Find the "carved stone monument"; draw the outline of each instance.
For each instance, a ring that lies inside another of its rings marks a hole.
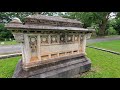
[[[32,15],[27,17],[26,16],[24,23],[23,23],[19,20],[21,19],[15,18],[9,23],[6,26],[8,30],[11,30],[16,40],[20,43],[21,43],[22,51],[22,58],[17,65],[16,69],[14,73],[13,78],[70,78],[87,71],[90,70],[91,66],[91,62],[90,61],[86,56],[85,47],[86,49],[86,39],[90,37],[94,29],[86,29],[82,27],[82,23],[76,20],[69,19],[56,16],[33,15]]]

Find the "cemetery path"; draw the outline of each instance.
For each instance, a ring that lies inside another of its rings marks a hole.
[[[21,53],[21,49],[20,45],[11,45],[7,46],[0,46],[0,55],[5,54],[20,53]]]
[[[7,46],[0,46],[0,55],[5,54],[19,53],[21,53],[21,49],[20,45],[11,45]],[[120,40],[120,36],[113,36],[115,37],[111,37],[101,38],[91,39],[87,40],[87,43],[92,43],[105,41],[118,40]]]
[[[120,36],[114,36],[112,37],[102,37],[93,39],[89,39],[88,38],[87,43],[89,43],[102,42],[107,41],[116,40],[120,40]]]

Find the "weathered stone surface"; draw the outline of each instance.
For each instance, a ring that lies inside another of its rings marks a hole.
[[[13,33],[13,35],[17,42],[22,43],[24,42],[24,37],[23,33]]]
[[[76,57],[78,58],[74,58],[70,60],[69,59],[65,62],[62,62],[57,65],[58,64],[51,65],[53,66],[45,65],[45,67],[37,68],[33,70],[33,69],[28,71],[24,71],[22,68],[21,61],[18,63],[17,67],[13,76],[13,78],[71,78],[78,74],[85,72],[90,70],[91,66],[91,63],[89,59],[85,57]],[[52,68],[51,70],[48,68]]]
[[[38,77],[41,78],[48,78],[59,77],[63,78],[67,77],[71,77],[75,75],[86,71],[90,69],[90,65],[91,65],[89,61],[85,56],[86,52],[85,53],[86,42],[86,38],[89,38],[94,30],[95,29],[87,28],[83,28],[81,22],[76,20],[65,18],[52,16],[36,15],[31,15],[33,16],[26,17],[25,20],[24,24],[17,18],[14,19],[8,24],[6,26],[8,30],[11,30],[16,40],[21,43],[22,48],[22,62],[18,64],[17,71],[14,75],[13,77],[26,78]]]
[[[74,19],[63,18],[58,16],[52,16],[38,15],[32,15],[28,17],[26,17],[25,22],[25,24],[33,24],[46,25],[57,26],[61,26],[61,27],[63,26],[67,27],[65,26],[70,27],[82,27],[82,23],[81,22]]]

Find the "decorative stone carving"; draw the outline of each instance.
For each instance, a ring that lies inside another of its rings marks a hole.
[[[74,37],[74,41],[77,42],[78,42],[79,38],[79,35],[75,35]]]
[[[61,45],[62,43],[66,43],[65,34],[66,33],[61,33],[60,36],[60,41]]]
[[[51,35],[51,43],[53,44],[58,43],[58,39],[57,35]]]
[[[47,44],[49,44],[48,37],[50,35],[41,35],[41,43],[42,45]]]
[[[31,61],[33,61],[38,59],[37,56],[37,36],[29,36],[29,41],[30,39],[29,43],[31,51]]]
[[[14,18],[13,19],[10,23],[18,23],[22,24],[22,23],[19,18],[16,17]]]
[[[67,35],[67,43],[72,43],[73,41],[73,35]]]
[[[22,43],[24,42],[24,37],[23,33],[13,33],[13,35],[17,42]]]

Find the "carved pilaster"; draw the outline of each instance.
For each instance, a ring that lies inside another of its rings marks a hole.
[[[84,32],[82,35],[81,33],[80,42],[80,52],[84,53],[85,54],[87,53],[85,52],[86,46],[86,34]]]
[[[23,33],[13,33],[14,38],[15,38],[18,43],[24,43],[24,37]]]

